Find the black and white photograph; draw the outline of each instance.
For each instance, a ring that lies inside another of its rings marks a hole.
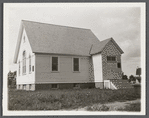
[[[146,63],[146,53],[146,39],[145,35],[146,20],[145,3],[135,3],[130,3],[4,3],[4,10],[3,14],[4,20],[3,31],[4,35],[3,39],[4,45],[3,53],[4,57],[3,66],[3,115],[7,116],[44,115],[145,115],[146,111]]]

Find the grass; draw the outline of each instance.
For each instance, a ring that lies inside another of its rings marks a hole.
[[[104,103],[102,104],[109,102],[121,101],[134,100],[140,98],[140,94],[136,93],[135,93],[134,89],[118,90],[110,90],[90,89],[71,89],[55,90],[51,90],[31,91],[18,91],[14,89],[10,89],[9,91],[9,95],[8,106],[9,110],[53,110],[70,109],[74,109],[76,108],[88,106],[97,103]]]
[[[109,111],[109,107],[103,104],[102,106],[95,105],[93,106],[89,106],[87,107],[87,111]]]
[[[141,111],[141,103],[137,102],[139,103],[133,103],[128,105],[124,108],[121,108],[117,110],[120,111],[132,111],[130,112],[136,111],[134,112],[139,111],[137,112]]]

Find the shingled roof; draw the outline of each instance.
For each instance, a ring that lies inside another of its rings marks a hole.
[[[90,52],[91,55],[96,54],[102,52],[105,46],[111,41],[112,41],[120,52],[122,55],[123,51],[121,49],[114,40],[113,38],[109,38],[109,39],[104,40],[99,43],[95,44],[92,45],[92,48]]]
[[[101,51],[107,42],[108,41],[100,42],[98,39],[92,32],[90,29],[77,28],[73,27],[64,26],[49,24],[22,20],[20,31],[18,39],[17,46],[15,54],[14,62],[16,63],[19,50],[21,41],[21,36],[24,28],[27,34],[33,53],[40,53],[59,54],[77,55],[84,56],[90,56],[90,54],[93,54]]]
[[[97,37],[93,34],[91,30],[87,29],[77,28],[63,26],[47,24],[34,22],[27,21],[23,21],[23,25],[26,31],[29,41],[31,45],[32,51],[36,53],[36,52],[41,53],[50,53],[65,54],[80,55],[89,56],[89,51],[91,47],[92,44],[95,44],[100,42]]]

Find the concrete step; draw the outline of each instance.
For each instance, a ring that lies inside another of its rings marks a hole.
[[[127,80],[117,79],[111,79],[110,81],[112,82],[117,89],[124,89],[133,88],[133,87]]]

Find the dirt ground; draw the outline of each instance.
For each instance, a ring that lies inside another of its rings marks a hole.
[[[107,103],[103,105],[105,105],[109,107],[109,111],[117,111],[117,109],[121,108],[125,108],[126,105],[128,105],[132,103],[136,103],[140,102],[140,99],[136,99],[138,100],[128,101],[123,102],[119,102]],[[85,106],[87,107],[75,109],[75,111],[87,111],[88,106]],[[98,105],[100,107],[102,105],[104,104],[102,104],[95,104],[90,107],[94,107],[96,105],[97,106]]]

